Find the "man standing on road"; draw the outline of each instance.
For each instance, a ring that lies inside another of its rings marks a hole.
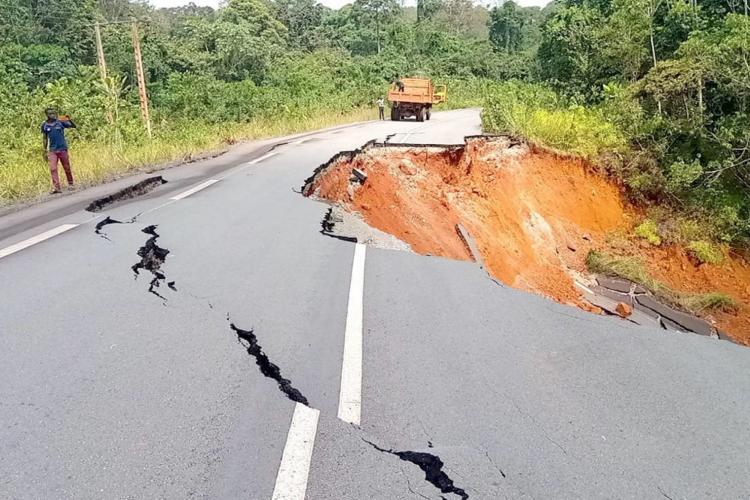
[[[53,108],[48,108],[44,111],[48,119],[40,125],[43,136],[44,158],[48,161],[53,185],[53,189],[50,194],[57,194],[61,192],[60,182],[58,172],[58,160],[62,163],[69,188],[72,188],[74,181],[72,174],[68,153],[68,146],[64,134],[64,129],[77,127],[66,115],[59,118],[56,112]]]
[[[377,104],[379,109],[379,119],[381,120],[385,120],[385,102],[383,97],[381,97],[377,100]]]

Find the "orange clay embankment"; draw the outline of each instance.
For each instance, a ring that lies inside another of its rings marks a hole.
[[[574,276],[586,273],[585,258],[590,249],[609,251],[608,233],[631,234],[636,212],[623,199],[617,186],[595,171],[582,159],[558,154],[503,137],[468,139],[465,147],[366,147],[356,154],[339,156],[316,175],[309,193],[359,212],[371,226],[394,235],[411,245],[414,252],[467,260],[472,257],[455,229],[460,222],[476,240],[484,262],[491,274],[511,286],[544,295],[560,302],[593,310],[574,286]],[[719,326],[741,341],[749,341],[750,269],[744,261],[733,259],[724,267],[697,267],[687,261],[681,249],[645,249],[633,244],[632,251],[642,257],[657,278],[679,290],[696,292],[723,291],[741,303],[739,314],[721,313],[715,318]],[[366,172],[367,180],[362,186],[349,182],[353,167]]]

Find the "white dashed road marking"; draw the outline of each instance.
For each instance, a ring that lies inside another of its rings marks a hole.
[[[338,418],[346,422],[359,425],[361,418],[361,403],[363,330],[363,294],[366,245],[357,243],[355,247],[352,269],[345,334],[339,404],[338,413]]]
[[[40,234],[0,250],[0,259],[22,250],[72,229],[78,226],[78,224],[63,224]]]
[[[247,163],[247,165],[253,165],[258,163],[278,154],[277,152],[271,152],[264,155]]]
[[[305,500],[309,472],[320,411],[297,402],[295,408],[278,472],[273,493],[272,500]]]
[[[175,201],[180,200],[189,196],[210,186],[219,181],[216,179],[210,179],[194,187],[176,195],[170,198],[170,200]]]

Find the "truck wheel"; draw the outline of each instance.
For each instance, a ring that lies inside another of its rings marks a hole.
[[[431,119],[431,108],[427,108],[426,113],[426,119],[429,120]]]
[[[424,108],[418,108],[417,111],[416,116],[416,120],[419,122],[423,122],[425,117],[425,113]]]
[[[394,121],[399,121],[400,118],[399,113],[399,109],[396,107],[392,107],[391,110],[391,120]]]

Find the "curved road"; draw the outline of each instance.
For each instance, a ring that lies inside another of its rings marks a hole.
[[[494,283],[473,264],[366,247],[320,235],[320,223],[328,207],[294,193],[313,169],[337,153],[392,134],[393,143],[457,143],[480,130],[477,110],[436,113],[431,122],[372,122],[305,135],[272,150],[240,151],[162,173],[169,182],[146,196],[94,215],[71,205],[51,213],[57,201],[0,219],[0,498],[222,498],[277,499],[526,498],[750,498],[750,349],[700,336],[661,331],[593,315]],[[169,250],[158,277],[147,269],[155,262],[136,253],[146,256]],[[138,215],[134,223],[103,225],[104,239],[93,230],[106,216],[125,222]],[[136,280],[131,266],[143,263]],[[141,231],[155,224],[153,235]]]

